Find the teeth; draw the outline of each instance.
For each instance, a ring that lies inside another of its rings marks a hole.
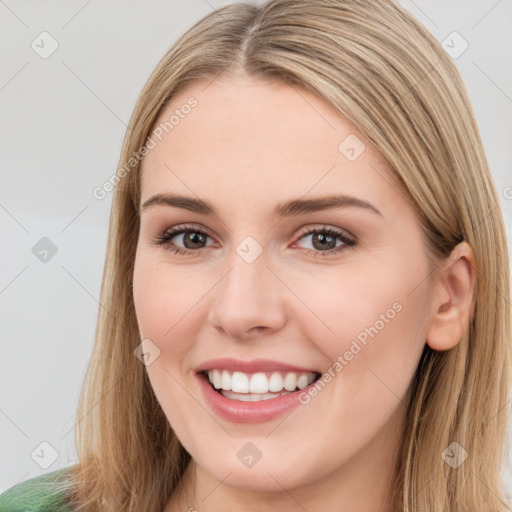
[[[309,385],[308,376],[303,374],[299,376],[297,380],[297,387],[301,390],[308,386]]]
[[[268,393],[269,389],[269,385],[267,377],[264,373],[254,373],[250,379],[249,385],[249,389],[250,393]],[[234,387],[232,391],[238,391]]]
[[[223,390],[230,390],[231,388],[231,376],[229,372],[225,370],[222,373],[221,382],[221,386]]]
[[[248,393],[249,394],[238,393],[231,391],[221,391],[222,395],[228,398],[240,401],[258,401],[270,399],[275,398],[282,395],[289,394],[291,393],[288,391],[282,391],[279,393],[254,394]]]
[[[235,371],[231,377],[231,389],[233,392],[244,393],[249,393],[249,379],[247,375],[241,372]],[[224,381],[224,375],[227,371],[225,370],[223,374],[223,383]],[[224,390],[228,390],[224,387],[223,388]]]
[[[209,377],[210,381],[214,384],[214,387],[219,390],[222,386],[222,378],[221,373],[217,370],[211,370],[209,373]]]
[[[286,376],[284,380],[284,388],[289,391],[294,391],[297,385],[297,376],[295,372],[291,372],[286,375]]]
[[[208,371],[208,377],[215,389],[220,389],[227,392],[241,393],[248,395],[245,400],[250,402],[252,394],[265,394],[265,397],[257,397],[253,399],[256,400],[271,398],[294,391],[298,388],[300,390],[304,388],[314,381],[316,373],[312,372],[296,373],[298,372],[260,372],[252,374],[248,374],[238,371],[233,372],[226,370],[213,369]],[[227,397],[229,393],[222,393]]]
[[[272,392],[277,392],[282,390],[284,386],[283,385],[283,379],[280,373],[278,372],[273,372],[268,382],[268,390]]]

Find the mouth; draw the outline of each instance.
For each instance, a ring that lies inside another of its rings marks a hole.
[[[230,358],[219,358],[203,362],[195,371],[205,403],[219,417],[229,422],[241,424],[255,424],[273,421],[291,410],[310,402],[303,400],[323,375],[314,368],[286,363],[282,361],[266,359],[245,360]]]
[[[320,372],[302,371],[273,371],[249,373],[218,368],[198,371],[198,375],[207,382],[214,391],[229,399],[245,402],[256,402],[274,399],[281,396],[298,392],[318,380],[321,376]]]

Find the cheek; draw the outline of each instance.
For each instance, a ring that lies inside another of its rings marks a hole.
[[[339,273],[329,269],[330,275],[326,272],[312,276],[288,276],[289,282],[300,283],[294,291],[300,299],[293,315],[294,321],[300,323],[300,330],[326,357],[330,364],[324,371],[331,371],[334,387],[352,401],[357,397],[361,402],[376,403],[380,398],[376,391],[386,384],[401,397],[405,395],[424,347],[428,323],[428,286],[417,276],[423,276],[425,271],[421,259],[412,260],[404,254],[402,259],[394,253],[390,258],[380,260],[380,264],[363,263],[365,271],[340,266]],[[407,267],[403,261],[417,261]]]
[[[313,273],[300,271],[286,274],[286,281],[294,283],[293,291],[296,298],[290,296],[290,304],[295,304],[289,314],[293,316],[292,322],[301,322],[301,329],[308,334],[307,338],[314,341],[330,359],[335,359],[340,352],[349,349],[351,342],[357,340],[364,345],[365,341],[378,338],[385,339],[392,338],[396,342],[402,338],[407,338],[411,330],[411,315],[415,316],[424,308],[421,288],[411,294],[410,292],[418,283],[417,272],[406,276],[396,261],[382,264],[379,269],[376,265],[365,265],[364,271],[353,266],[340,266],[339,270],[332,267]],[[405,325],[407,330],[403,331]]]
[[[176,331],[179,325],[180,320],[186,316],[188,322],[190,315],[194,315],[194,304],[197,304],[204,292],[194,279],[191,273],[183,268],[170,269],[161,258],[155,258],[142,251],[137,254],[135,263],[133,283],[133,294],[137,319],[141,336],[152,339],[162,340]]]
[[[139,251],[136,258],[133,281],[133,294],[138,325],[141,339],[150,339],[160,350],[159,356],[146,369],[151,385],[160,404],[172,426],[182,439],[189,439],[188,432],[190,417],[194,417],[196,422],[201,419],[201,410],[197,410],[197,404],[186,390],[190,385],[182,370],[187,364],[187,358],[195,337],[191,327],[199,325],[194,316],[197,310],[193,306],[204,293],[200,293],[197,286],[189,286],[190,280],[186,273],[170,269],[153,255]]]

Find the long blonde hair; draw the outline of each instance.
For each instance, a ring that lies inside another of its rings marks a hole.
[[[252,77],[278,80],[313,92],[340,110],[382,153],[409,194],[419,216],[432,260],[441,261],[459,241],[465,240],[474,250],[478,283],[475,312],[460,343],[450,351],[436,352],[426,346],[415,376],[395,473],[395,509],[410,512],[506,511],[500,479],[505,438],[510,377],[510,287],[508,254],[504,223],[474,115],[460,74],[437,40],[403,8],[391,0],[273,0],[264,5],[231,4],[214,11],[196,23],[167,52],[149,78],[137,102],[125,138],[120,159],[121,173],[114,191],[95,345],[85,380],[77,414],[76,442],[80,462],[71,471],[74,507],[82,512],[162,512],[191,458],[171,428],[153,392],[144,366],[133,354],[140,341],[132,293],[132,280],[139,227],[140,159],[126,169],[126,163],[145,146],[160,113],[177,92],[196,80],[214,80],[219,74],[241,71]],[[444,462],[442,452],[455,441],[468,453],[468,457],[457,469]]]

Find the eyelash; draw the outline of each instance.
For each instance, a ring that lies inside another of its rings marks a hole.
[[[185,249],[178,247],[173,247],[169,244],[171,239],[180,234],[192,232],[199,234],[205,237],[210,237],[210,235],[201,229],[191,225],[183,225],[163,232],[155,237],[153,244],[167,246],[166,249],[176,254],[185,255],[193,253],[197,254],[204,248],[194,249]],[[333,254],[356,245],[355,240],[350,239],[341,231],[326,227],[321,228],[306,229],[300,233],[297,240],[299,240],[307,235],[313,235],[319,233],[329,235],[343,242],[342,246],[324,251],[319,251],[313,250],[315,256],[321,256]]]

